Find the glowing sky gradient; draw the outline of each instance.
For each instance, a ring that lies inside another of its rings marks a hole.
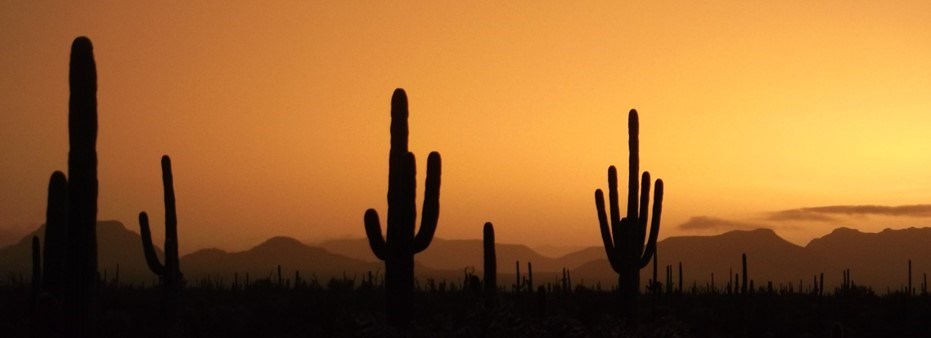
[[[405,87],[410,99],[411,150],[418,156],[418,194],[421,199],[427,153],[437,149],[443,157],[440,223],[436,235],[442,238],[479,238],[484,221],[495,222],[498,242],[564,246],[599,245],[593,191],[607,186],[607,166],[615,164],[625,176],[627,110],[638,108],[641,124],[641,167],[667,182],[662,237],[717,233],[735,228],[765,226],[800,245],[841,225],[872,231],[886,227],[931,226],[929,215],[838,214],[829,219],[774,220],[774,212],[791,209],[856,205],[899,206],[931,203],[931,1],[578,1],[554,2],[528,1],[196,1],[117,2],[20,1],[0,3],[0,154],[0,228],[43,223],[48,176],[67,167],[67,61],[72,38],[85,34],[94,41],[98,68],[100,219],[119,219],[135,230],[138,211],[149,211],[158,243],[163,231],[159,156],[173,156],[182,253],[209,246],[241,250],[277,234],[308,241],[364,236],[362,217],[367,207],[386,212],[389,106],[392,89]],[[691,220],[705,225],[679,228]]]

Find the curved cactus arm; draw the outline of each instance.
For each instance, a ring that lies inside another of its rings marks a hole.
[[[144,211],[139,214],[140,231],[144,253],[147,264],[152,272],[157,275],[162,276],[165,272],[165,268],[159,261],[152,242],[148,216]]]
[[[381,260],[385,260],[387,248],[386,243],[381,231],[381,227],[379,217],[377,213],[374,209],[368,209],[365,214],[364,219],[366,233],[371,250],[377,258]]]
[[[642,175],[639,212],[637,222],[634,226],[636,231],[635,242],[638,256],[644,249],[644,242],[647,238],[647,232],[649,205],[649,198],[651,185],[650,182],[650,174],[645,171]]]
[[[609,192],[609,203],[610,213],[611,231],[613,235],[613,239],[615,246],[623,246],[622,244],[624,239],[623,234],[624,230],[622,225],[625,224],[621,220],[619,205],[619,196],[617,186],[618,186],[617,177],[617,171],[614,166],[610,166],[608,170]]]
[[[423,205],[421,226],[414,239],[413,248],[414,253],[420,253],[428,247],[433,238],[435,233],[439,215],[439,199],[441,175],[441,158],[439,152],[431,152],[428,157],[426,182],[425,189],[425,195]]]
[[[602,238],[607,257],[612,268],[615,272],[620,271],[620,261],[617,257],[614,244],[608,222],[605,206],[604,196],[601,189],[597,189],[595,193],[595,200],[596,206]]]
[[[647,240],[646,250],[640,260],[640,267],[643,268],[648,264],[656,249],[656,243],[660,227],[664,189],[664,184],[662,179],[658,179],[655,184],[653,207],[653,216],[651,222],[649,239]]]

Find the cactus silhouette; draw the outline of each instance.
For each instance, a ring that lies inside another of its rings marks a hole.
[[[70,93],[69,106],[69,119],[68,206],[69,280],[66,284],[68,289],[67,295],[72,313],[71,319],[74,326],[73,336],[86,337],[95,336],[95,306],[97,278],[97,258],[96,225],[98,189],[96,144],[97,128],[97,86],[96,67],[91,40],[85,37],[78,37],[72,43],[69,74]]]
[[[495,246],[495,237],[493,224],[490,222],[486,222],[483,229],[484,263],[484,285],[487,302],[491,305],[495,296],[497,289],[497,285],[496,272],[497,268]]]
[[[388,210],[386,236],[382,235],[378,213],[373,209],[367,209],[364,219],[366,232],[370,246],[375,256],[385,262],[386,310],[386,319],[391,326],[403,329],[408,327],[413,316],[414,255],[425,250],[433,239],[439,215],[439,199],[441,168],[440,153],[433,152],[428,156],[425,192],[420,230],[415,235],[416,211],[416,164],[414,154],[408,151],[408,103],[405,91],[399,88],[394,91],[391,103],[391,145],[389,156]]]
[[[159,261],[152,241],[148,217],[146,212],[141,212],[139,216],[140,230],[144,254],[148,267],[154,274],[158,275],[164,288],[171,292],[176,292],[181,288],[183,274],[180,272],[178,249],[176,205],[170,157],[164,154],[161,159],[161,164],[164,194],[165,216],[165,242],[164,246],[165,260],[164,265]]]
[[[618,275],[618,289],[620,293],[623,307],[631,309],[639,292],[639,270],[647,266],[656,249],[656,242],[660,227],[663,193],[663,181],[659,178],[655,184],[652,221],[650,225],[649,238],[646,237],[650,188],[650,173],[643,172],[642,179],[638,178],[639,172],[639,124],[637,111],[633,109],[629,112],[628,126],[629,130],[629,171],[627,216],[621,219],[618,193],[617,170],[613,165],[608,168],[610,219],[606,211],[604,195],[601,189],[595,190],[595,201],[604,247],[611,267]]]
[[[44,236],[43,259],[43,270],[42,289],[56,296],[61,296],[65,275],[68,239],[68,182],[64,173],[57,171],[51,175],[48,190],[46,217],[46,226]]]

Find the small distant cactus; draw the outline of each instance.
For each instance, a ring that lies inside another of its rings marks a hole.
[[[386,318],[390,326],[406,330],[413,318],[414,264],[414,255],[425,250],[433,239],[439,215],[439,201],[441,166],[440,154],[434,151],[428,156],[425,194],[420,229],[415,235],[416,211],[416,164],[414,154],[408,151],[408,102],[405,91],[399,88],[394,91],[391,104],[391,145],[389,156],[388,210],[386,236],[383,236],[378,214],[374,209],[367,209],[364,219],[366,232],[370,246],[375,256],[385,262]]]
[[[495,244],[495,236],[493,224],[490,222],[486,222],[483,229],[484,267],[484,283],[485,295],[489,302],[494,299],[497,289],[497,283],[496,274],[497,270]]]
[[[595,191],[595,200],[601,233],[607,257],[613,270],[618,274],[618,286],[624,307],[629,309],[633,306],[640,288],[639,271],[647,265],[655,252],[661,217],[663,193],[663,181],[659,178],[655,184],[653,207],[653,215],[648,238],[647,231],[651,175],[646,171],[639,178],[639,121],[637,111],[633,109],[629,112],[628,126],[629,132],[629,174],[628,181],[627,214],[626,218],[621,218],[618,193],[617,170],[613,165],[608,169],[610,216],[606,211],[604,195],[600,188]]]
[[[183,275],[180,270],[178,248],[176,203],[173,185],[173,179],[170,156],[164,155],[161,159],[161,164],[164,194],[165,216],[165,243],[164,247],[165,259],[164,265],[159,261],[152,240],[148,217],[146,212],[141,212],[139,216],[140,230],[144,253],[148,267],[154,274],[158,275],[163,286],[167,290],[177,291],[181,288]]]
[[[152,240],[148,217],[145,211],[139,214],[140,231],[145,259],[150,270],[159,277],[164,295],[162,309],[166,326],[159,328],[165,330],[165,334],[170,336],[177,331],[177,316],[181,300],[181,290],[183,286],[183,276],[180,269],[178,249],[177,225],[176,204],[170,158],[165,154],[161,159],[161,165],[163,182],[165,213],[165,226],[164,265],[159,261]]]

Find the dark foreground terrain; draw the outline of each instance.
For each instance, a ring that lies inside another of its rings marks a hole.
[[[657,337],[924,337],[931,335],[931,296],[896,293],[879,296],[865,290],[837,290],[838,294],[822,295],[759,291],[744,295],[699,291],[641,296],[638,318],[619,314],[615,293],[578,287],[571,291],[552,286],[532,292],[499,292],[495,302],[489,303],[477,287],[457,287],[451,284],[427,282],[415,295],[416,306],[415,323],[408,336],[568,337],[601,336]],[[256,337],[395,336],[399,334],[384,323],[384,289],[371,283],[342,279],[326,283],[306,282],[298,287],[266,281],[253,282],[247,286],[221,287],[203,282],[185,289],[177,326],[171,330],[177,337]],[[151,337],[165,335],[165,325],[161,310],[162,292],[158,289],[109,285],[100,289],[97,334],[102,337]],[[0,285],[0,330],[4,337],[28,337],[32,329],[40,336],[54,335],[55,301],[46,295],[39,297],[36,315],[30,309],[28,285]]]

